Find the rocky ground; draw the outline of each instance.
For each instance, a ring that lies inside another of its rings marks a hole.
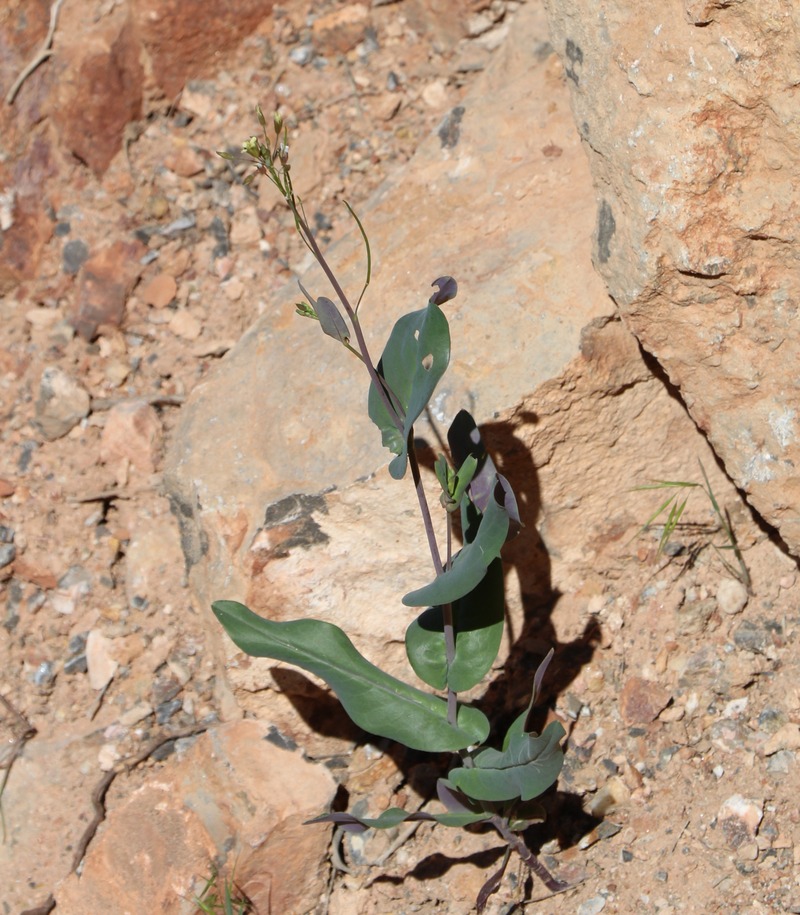
[[[418,142],[440,124],[512,29],[517,2],[494,0],[461,21],[410,2],[374,6],[367,27],[320,6],[277,9],[212,79],[195,82],[135,128],[101,180],[76,163],[62,177],[39,276],[1,298],[0,593],[4,599],[2,697],[4,842],[0,848],[4,912],[40,906],[64,879],[97,808],[97,788],[121,761],[144,757],[132,770],[112,779],[104,804],[110,815],[175,756],[191,752],[193,734],[235,716],[210,649],[211,620],[187,587],[178,529],[159,484],[163,458],[185,399],[304,262],[304,254],[268,185],[243,187],[241,171],[214,155],[255,130],[251,107],[280,108],[291,127],[294,168],[322,238],[335,238],[346,222],[341,199],[357,204],[412,155]],[[753,583],[750,594],[732,577],[711,545],[722,541],[701,493],[695,493],[665,556],[656,556],[657,533],[587,546],[585,530],[574,530],[580,561],[562,557],[561,580],[572,586],[547,613],[560,645],[576,642],[592,619],[599,634],[566,688],[552,697],[552,711],[568,729],[567,763],[549,805],[550,820],[528,838],[550,868],[576,885],[552,899],[514,863],[489,911],[708,913],[800,912],[799,704],[797,566],[755,521],[715,468],[713,482],[733,521]],[[423,827],[360,840],[333,838],[326,860],[326,890],[312,910],[333,913],[466,912],[502,853],[490,833],[452,834]],[[354,736],[332,742],[330,770],[348,792],[350,804],[422,806],[433,777],[424,762],[397,757]],[[190,911],[213,867],[209,858],[163,911]],[[591,467],[591,486],[618,501],[620,482]],[[81,912],[74,885],[55,910]],[[163,733],[184,737],[178,744],[154,745]]]

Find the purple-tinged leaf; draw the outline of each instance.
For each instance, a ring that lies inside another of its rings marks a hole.
[[[438,287],[438,291],[431,296],[430,301],[435,304],[440,306],[456,297],[458,288],[457,283],[453,277],[447,276],[442,276],[433,281],[432,286]]]
[[[321,296],[316,301],[316,311],[322,329],[325,334],[339,341],[344,344],[349,343],[350,335],[345,321],[334,302],[327,297]]]
[[[358,817],[348,813],[336,813],[324,814],[306,821],[304,825],[331,822],[350,832],[362,832],[369,828],[382,829],[394,828],[403,822],[414,822],[421,821],[436,822],[442,825],[458,828],[490,818],[492,814],[468,811],[451,813],[432,814],[425,812],[408,813],[400,808],[389,808],[376,818]]]
[[[490,896],[496,892],[499,887],[507,867],[510,856],[511,849],[507,846],[501,866],[495,873],[491,875],[483,885],[476,900],[476,912],[480,915],[484,910]]]

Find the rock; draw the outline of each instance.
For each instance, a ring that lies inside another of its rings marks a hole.
[[[189,146],[180,145],[165,158],[164,165],[176,174],[182,177],[191,177],[204,170],[204,161],[197,151]]]
[[[69,275],[73,275],[77,274],[89,256],[89,249],[85,242],[79,239],[74,239],[67,242],[64,246],[62,253],[62,268],[65,273]]]
[[[258,911],[301,912],[312,910],[325,889],[325,863],[330,836],[329,828],[303,826],[302,821],[327,809],[337,788],[326,767],[306,762],[300,753],[284,750],[265,740],[267,727],[248,720],[220,726],[199,737],[186,751],[168,759],[144,784],[110,810],[102,829],[91,844],[80,877],[72,874],[56,890],[57,907],[63,915],[83,915],[88,912],[180,911],[183,901],[199,894],[214,865],[224,874],[235,872],[237,883],[258,905]]]
[[[94,629],[89,632],[86,642],[85,651],[90,686],[97,691],[105,688],[114,676],[118,668],[118,663],[114,658],[111,652],[111,641],[98,630]]]
[[[744,620],[736,630],[733,635],[734,644],[740,649],[758,654],[767,654],[774,644],[771,632],[766,628],[749,620]]]
[[[345,54],[356,46],[364,38],[370,21],[368,8],[364,4],[357,3],[347,5],[319,17],[312,23],[312,37],[317,51],[324,55]]]
[[[147,520],[137,527],[126,549],[126,572],[125,587],[128,604],[133,607],[153,604],[159,597],[162,603],[172,600],[174,596],[166,593],[164,582],[170,568],[183,568],[183,558],[177,524],[173,518],[168,516]]]
[[[737,794],[728,798],[721,807],[717,816],[723,834],[729,846],[733,849],[737,849],[755,837],[763,816],[763,805],[759,802],[745,798],[741,795]]]
[[[729,615],[735,615],[741,612],[745,607],[749,599],[749,595],[747,589],[742,583],[737,580],[731,579],[723,579],[718,586],[716,596],[717,605],[722,612]]]
[[[137,291],[137,296],[145,303],[159,309],[164,308],[173,301],[177,292],[177,282],[173,276],[160,272]]]
[[[146,249],[139,241],[116,241],[86,262],[80,272],[78,290],[71,319],[72,324],[80,335],[89,341],[97,336],[99,325],[121,326],[125,312],[126,301],[142,270],[140,260]]]
[[[606,295],[591,269],[587,242],[576,242],[591,226],[583,203],[589,177],[566,108],[566,94],[531,50],[547,34],[541,10],[530,4],[519,9],[514,34],[464,99],[458,129],[449,131],[446,144],[436,132],[422,142],[409,165],[381,187],[358,212],[369,232],[376,265],[361,314],[377,352],[400,314],[427,301],[430,282],[448,267],[461,283],[459,297],[447,306],[454,331],[454,363],[438,394],[435,407],[441,424],[469,403],[480,422],[518,401],[544,380],[557,375],[578,351],[581,330],[592,318],[610,312]],[[202,606],[219,597],[251,594],[259,605],[279,604],[283,616],[323,611],[332,619],[365,615],[372,600],[391,607],[398,599],[398,578],[381,569],[377,550],[358,542],[358,524],[375,523],[386,529],[374,502],[386,509],[402,495],[382,478],[348,490],[353,481],[386,466],[386,453],[366,416],[352,405],[363,403],[365,380],[349,359],[314,327],[293,318],[298,287],[291,283],[202,385],[197,386],[181,415],[165,478],[182,531],[193,587]],[[341,545],[334,554],[355,571],[363,595],[342,608],[340,590],[327,571],[315,585],[313,542],[272,554],[275,529],[261,532],[266,514],[277,518],[284,500],[293,496],[328,508],[304,508],[310,530],[317,524],[329,537],[341,519]],[[330,252],[346,288],[359,289],[363,279],[363,246],[356,230]],[[423,557],[410,566],[406,553],[385,559],[410,584],[428,574]],[[529,125],[538,124],[565,152],[555,161],[541,156],[539,131]],[[378,624],[373,661],[386,651],[401,655],[394,631],[388,648],[382,643],[383,624]],[[550,215],[556,208],[572,230],[554,233]],[[491,130],[499,106],[516,112]],[[399,521],[413,544],[414,516]],[[279,597],[284,583],[296,605]],[[318,295],[316,273],[307,288]],[[413,512],[413,493],[403,504]],[[333,485],[343,492],[322,495]],[[311,403],[316,419],[308,420]]]
[[[665,4],[635,4],[619,0],[604,5],[601,17],[593,0],[546,0],[554,44],[561,58],[577,124],[584,139],[598,197],[593,259],[629,328],[661,364],[733,480],[764,519],[777,528],[792,553],[800,557],[800,424],[800,393],[793,370],[800,357],[800,331],[795,317],[800,285],[795,256],[800,218],[800,129],[792,105],[774,104],[773,99],[787,99],[800,77],[797,54],[800,25],[771,2],[690,4],[672,0]]]
[[[7,498],[15,493],[16,487],[14,483],[8,479],[0,478],[0,498]]]
[[[645,725],[653,721],[667,705],[671,698],[670,692],[658,683],[638,677],[631,677],[625,683],[619,697],[619,707],[621,716],[628,726]]]
[[[765,756],[770,756],[780,751],[787,750],[791,751],[800,749],[800,725],[793,723],[788,723],[784,725],[769,738],[764,745],[763,752]]]
[[[10,543],[0,544],[0,569],[3,569],[10,565],[15,560],[16,554],[16,547]]]
[[[52,441],[65,435],[89,414],[91,401],[88,393],[82,385],[60,368],[49,365],[42,373],[36,405],[35,421],[45,440]]]
[[[100,443],[100,457],[106,464],[122,460],[130,461],[131,465],[145,473],[153,473],[159,460],[162,438],[162,428],[161,421],[155,409],[143,400],[131,400],[117,404],[108,412]]]
[[[621,777],[613,776],[600,789],[592,798],[588,805],[588,812],[595,817],[602,818],[613,809],[627,804],[630,800],[630,791]]]
[[[186,309],[179,309],[173,315],[168,324],[169,329],[177,336],[189,341],[196,341],[202,332],[202,325],[199,319]]]
[[[80,41],[69,42],[53,60],[55,94],[52,116],[62,144],[97,175],[102,175],[121,147],[126,125],[142,116],[144,72],[141,64],[137,25],[133,20],[129,6],[116,6],[111,13],[82,31]],[[64,18],[65,25],[70,17],[69,13]]]

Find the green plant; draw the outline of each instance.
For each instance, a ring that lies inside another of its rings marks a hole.
[[[701,489],[707,496],[720,527],[726,536],[727,542],[719,545],[711,543],[728,572],[744,584],[748,591],[751,592],[751,579],[735,534],[728,512],[721,509],[714,493],[702,462],[698,461],[704,482],[676,481],[658,480],[646,485],[635,487],[634,491],[659,490],[673,490],[670,494],[645,523],[641,528],[640,533],[649,529],[655,520],[667,512],[658,546],[657,555],[661,555],[679,525],[688,501],[688,496],[681,496],[681,490]],[[723,555],[723,550],[732,552],[738,564],[735,568]]]
[[[223,599],[212,604],[215,615],[239,648],[249,654],[289,662],[322,678],[334,691],[351,719],[366,731],[422,751],[458,754],[447,776],[438,780],[437,792],[444,809],[441,813],[409,813],[395,807],[372,819],[345,813],[324,814],[309,822],[333,822],[347,829],[391,828],[406,820],[430,820],[451,828],[486,822],[496,829],[508,845],[502,868],[487,881],[478,898],[478,911],[498,887],[512,848],[553,892],[565,889],[527,848],[521,834],[531,824],[543,821],[544,811],[537,799],[556,781],[563,763],[561,723],[551,722],[540,736],[532,728],[532,712],[552,650],[534,675],[530,704],[509,727],[499,749],[485,745],[491,724],[482,710],[457,698],[483,681],[499,652],[505,619],[501,547],[521,527],[517,505],[510,483],[498,473],[471,415],[461,410],[447,432],[450,456],[439,455],[434,468],[446,521],[446,538],[443,548],[438,544],[415,446],[414,425],[427,406],[450,361],[450,332],[442,306],[457,295],[457,283],[450,277],[439,277],[426,307],[398,318],[377,364],[372,360],[358,312],[371,277],[371,254],[367,232],[350,206],[346,205],[361,234],[366,250],[366,277],[356,304],[352,305],[320,249],[292,185],[287,129],[276,113],[271,135],[261,109],[256,109],[265,139],[252,137],[243,144],[244,157],[225,152],[219,155],[256,165],[247,183],[260,173],[273,183],[291,211],[297,231],[324,273],[340,304],[301,289],[307,300],[297,305],[297,314],[319,322],[323,332],[339,342],[364,365],[369,376],[368,413],[392,454],[388,470],[395,480],[403,479],[410,468],[435,577],[402,597],[403,605],[422,610],[406,629],[405,644],[410,667],[433,691],[421,690],[382,671],[361,655],[341,628],[312,618],[278,623],[260,617],[238,602]],[[454,553],[455,515],[459,515],[464,547]]]
[[[212,864],[210,876],[206,878],[204,886],[199,896],[195,897],[193,901],[197,907],[197,911],[209,915],[248,915],[253,911],[252,904],[236,885],[232,877],[223,880],[220,888],[221,878],[218,869]]]

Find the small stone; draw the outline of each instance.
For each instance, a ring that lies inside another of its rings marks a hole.
[[[579,905],[577,911],[577,915],[598,915],[604,908],[606,904],[606,897],[601,895],[597,895],[586,900]]]
[[[0,570],[10,565],[14,560],[16,556],[16,547],[12,544],[8,543],[0,544]]]
[[[589,802],[588,809],[591,815],[597,817],[602,817],[612,809],[626,804],[630,799],[630,792],[622,779],[618,777],[611,777]]]
[[[36,404],[36,423],[45,439],[49,441],[53,441],[65,435],[89,414],[91,401],[87,390],[59,367],[49,366],[44,371],[40,381],[38,398]]]
[[[183,700],[179,698],[175,698],[159,705],[156,709],[156,720],[157,724],[165,724],[176,712],[180,710],[183,704]]]
[[[301,67],[303,67],[310,63],[314,56],[314,49],[309,45],[303,45],[292,49],[289,53],[289,59],[294,63]]]
[[[671,695],[666,689],[656,682],[637,677],[631,677],[625,684],[620,694],[619,701],[620,714],[627,725],[631,726],[648,724],[655,719],[670,701]]]
[[[315,20],[312,26],[312,33],[315,46],[323,54],[346,54],[364,39],[369,23],[369,12],[364,4],[351,4],[321,16]]]
[[[153,713],[153,709],[151,705],[145,702],[139,702],[120,716],[119,721],[120,725],[127,728],[131,727],[149,716]]]
[[[238,301],[244,293],[244,285],[238,277],[232,277],[228,280],[220,285],[227,299],[232,302]]]
[[[767,771],[774,775],[787,775],[790,771],[796,761],[795,753],[788,750],[780,750],[770,757],[767,764]]]
[[[773,640],[770,632],[765,628],[754,623],[749,620],[744,620],[733,635],[733,640],[737,648],[755,653],[765,654],[769,649],[773,647]]]
[[[421,95],[423,102],[429,107],[433,109],[442,109],[447,105],[448,99],[445,80],[438,79],[430,83],[423,88]]]
[[[745,798],[741,795],[737,794],[728,798],[723,804],[718,813],[718,819],[723,833],[730,847],[736,849],[755,838],[758,828],[763,816],[762,804],[754,800]]]
[[[100,457],[104,462],[111,463],[127,459],[132,466],[145,473],[153,473],[159,460],[162,437],[162,425],[156,410],[144,401],[132,400],[115,405],[108,413],[100,444]]]
[[[71,321],[78,333],[87,340],[93,340],[96,336],[100,325],[120,326],[124,317],[126,301],[142,269],[140,259],[147,250],[141,242],[116,241],[90,260],[85,262],[80,272],[80,282]]]
[[[262,237],[261,224],[254,209],[250,208],[236,210],[232,218],[229,238],[231,245],[238,247],[258,244]]]
[[[43,661],[38,666],[33,676],[34,685],[40,688],[47,689],[52,686],[55,680],[55,673],[53,665],[50,661]]]
[[[168,324],[169,329],[177,336],[190,341],[194,341],[199,337],[202,331],[202,326],[199,320],[188,311],[183,308],[175,312]]]
[[[89,255],[89,249],[85,242],[79,239],[74,239],[67,242],[64,246],[62,257],[63,262],[62,267],[65,274],[72,275],[76,275],[87,259]]]
[[[768,739],[763,748],[764,756],[770,756],[782,750],[796,750],[800,749],[800,725],[793,723],[788,723],[784,725]]]
[[[100,769],[105,772],[110,771],[121,758],[118,750],[115,744],[109,743],[103,744],[98,752],[98,761]]]
[[[86,644],[86,658],[88,670],[89,683],[93,689],[98,690],[104,689],[108,685],[118,669],[118,663],[111,654],[111,640],[102,635],[99,630],[92,629],[89,633]]]
[[[169,170],[182,177],[191,177],[203,171],[204,167],[204,162],[198,152],[188,146],[182,146],[177,149],[169,153],[165,158],[164,163]]]
[[[746,607],[749,597],[748,592],[745,586],[740,582],[734,579],[723,579],[718,586],[716,596],[717,605],[722,612],[728,615],[734,615],[740,613]]]
[[[141,289],[137,290],[137,295],[145,303],[159,309],[164,308],[173,301],[177,292],[177,283],[174,277],[165,273],[160,273],[147,282]]]
[[[9,480],[0,477],[0,498],[7,498],[13,495],[16,490],[15,484]]]

